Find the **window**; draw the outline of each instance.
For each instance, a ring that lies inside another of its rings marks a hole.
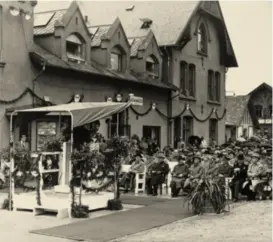
[[[215,100],[219,102],[220,102],[220,97],[221,81],[221,77],[219,72],[216,72],[215,75],[215,91],[214,89],[215,95]]]
[[[201,24],[200,25],[198,29],[197,35],[198,47],[198,52],[200,52],[206,54],[207,54],[207,38],[206,29],[203,23]]]
[[[211,144],[212,140],[215,140],[217,143],[217,136],[218,136],[217,132],[218,124],[217,126],[218,121],[215,119],[210,119],[209,124],[209,136],[210,142]]]
[[[79,62],[80,61],[84,61],[84,48],[83,41],[77,36],[73,34],[74,35],[70,35],[66,40],[66,46],[67,56],[69,60],[75,61],[75,60]]]
[[[208,73],[208,99],[212,101],[214,100],[213,87],[214,79],[214,75],[213,71],[209,70]]]
[[[182,92],[182,94],[184,94],[185,96],[186,92],[186,88],[187,72],[187,63],[185,62],[181,62],[180,65],[180,88]]]
[[[159,76],[159,65],[157,59],[153,56],[148,56],[146,60],[146,70],[148,74],[148,75],[154,78]]]
[[[181,93],[186,96],[195,97],[195,92],[196,72],[195,65],[191,64],[188,65],[186,62],[182,61],[180,64],[180,85]]]
[[[123,53],[121,49],[117,47],[114,47],[111,52],[111,58],[110,56],[111,62],[111,69],[117,71],[121,72],[123,68],[122,65]]]
[[[272,116],[272,105],[269,105],[268,108],[268,118],[271,118]]]
[[[116,135],[121,136],[126,136],[130,137],[130,125],[127,124],[128,110],[126,110],[120,113],[112,115],[112,119],[108,124],[108,137],[112,137]]]
[[[221,86],[221,76],[219,72],[215,72],[211,70],[209,70],[208,73],[208,99],[209,101],[220,102],[221,98],[221,92],[220,94]]]
[[[256,117],[259,119],[260,118],[262,118],[263,114],[262,109],[263,111],[263,107],[260,105],[256,105],[255,108]]]
[[[185,116],[184,118],[183,116],[183,139],[185,143],[189,143],[188,142],[189,137],[193,135],[193,118],[189,116]]]
[[[195,75],[196,77],[195,70],[195,65],[191,64],[189,66],[189,81],[188,79],[189,85],[188,83],[189,96],[194,97],[195,97]]]
[[[37,142],[36,146],[38,151],[40,150],[47,140],[56,136],[57,132],[57,124],[56,122],[44,121],[39,121],[41,122],[37,122]]]

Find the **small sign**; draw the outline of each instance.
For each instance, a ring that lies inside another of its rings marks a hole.
[[[141,97],[134,96],[130,96],[129,98],[129,102],[130,101],[132,105],[137,106],[143,106],[143,98]]]
[[[272,124],[272,119],[259,119],[259,124]]]

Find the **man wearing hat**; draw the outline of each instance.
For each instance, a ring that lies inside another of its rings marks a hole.
[[[193,163],[191,167],[190,168],[189,178],[185,181],[184,185],[184,189],[190,189],[190,190],[194,189],[198,182],[201,177],[203,171],[202,167],[200,163],[201,163],[201,156],[197,155],[194,155],[193,159]]]
[[[148,173],[150,176],[150,183],[148,186],[148,194],[151,193],[152,193],[153,196],[157,196],[158,190],[158,185],[164,183],[166,175],[170,172],[169,166],[165,161],[165,157],[163,153],[161,152],[159,152],[157,156],[157,159],[155,163],[151,165],[148,171]]]
[[[247,175],[248,177],[248,181],[245,185],[244,183],[244,189],[245,189],[248,200],[255,200],[257,190],[256,190],[258,183],[259,185],[262,181],[263,182],[260,178],[263,172],[263,168],[259,162],[260,157],[259,154],[253,152],[252,157],[251,163],[248,167]]]
[[[171,189],[171,196],[173,197],[177,197],[181,188],[184,186],[184,183],[189,173],[189,168],[187,164],[184,162],[186,162],[186,158],[184,155],[180,155],[178,158],[178,165],[175,166],[172,172],[172,180],[170,185]]]
[[[238,159],[234,165],[232,173],[233,177],[232,182],[231,180],[230,186],[232,194],[232,198],[234,202],[236,202],[238,201],[239,193],[242,192],[242,186],[246,180],[247,178],[247,174],[248,166],[244,164],[244,160],[242,159]]]

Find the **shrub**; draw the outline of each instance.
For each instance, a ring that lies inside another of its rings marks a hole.
[[[117,199],[110,199],[112,200],[108,200],[107,209],[110,210],[122,210],[123,208],[121,200]]]

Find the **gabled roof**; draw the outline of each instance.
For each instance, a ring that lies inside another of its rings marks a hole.
[[[47,66],[60,69],[68,70],[84,74],[88,74],[107,77],[117,80],[126,82],[139,84],[146,85],[169,90],[176,90],[177,88],[176,86],[170,83],[166,83],[159,80],[151,80],[147,78],[143,79],[135,77],[133,74],[122,73],[111,70],[100,65],[92,61],[91,64],[83,63],[80,64],[63,60],[57,56],[44,49],[36,44],[33,49],[30,53],[31,60],[37,64],[42,66],[45,61]]]
[[[152,31],[151,29],[146,36],[133,38],[129,38],[129,40],[131,43],[131,52],[130,56],[133,57],[137,57],[138,51],[142,50],[146,50],[146,49],[150,43],[153,38],[155,38],[155,37]],[[156,38],[155,41],[155,42],[158,49],[159,49],[159,47],[157,43]]]
[[[246,109],[248,109],[248,104],[250,96],[246,95],[248,96],[227,96],[226,99],[226,111],[227,109],[226,118],[226,125],[231,125],[238,126],[240,123],[244,115]]]
[[[65,26],[69,23],[70,20],[73,16],[76,11],[79,10],[81,19],[84,23],[83,15],[82,17],[82,11],[81,11],[77,2],[73,1],[72,4],[71,3],[69,7],[64,8],[63,6],[54,10],[45,11],[41,12],[35,12],[34,17],[34,35],[37,36],[52,34],[53,34],[55,30],[55,26],[58,24]],[[84,27],[88,33],[90,33],[88,29],[86,24],[85,23],[83,27]],[[41,21],[42,25],[38,24],[38,20]],[[47,7],[51,5],[51,1],[48,6]],[[67,6],[67,3],[63,5]]]
[[[89,27],[89,30],[92,35],[91,38],[91,47],[99,47],[101,44],[101,40],[102,36],[103,36],[108,33],[109,29],[110,29],[111,25],[107,25],[103,26],[99,26]]]
[[[247,95],[251,95],[255,93],[260,90],[265,89],[267,89],[272,92],[272,86],[271,86],[264,82],[265,83],[263,83],[257,87]]]

